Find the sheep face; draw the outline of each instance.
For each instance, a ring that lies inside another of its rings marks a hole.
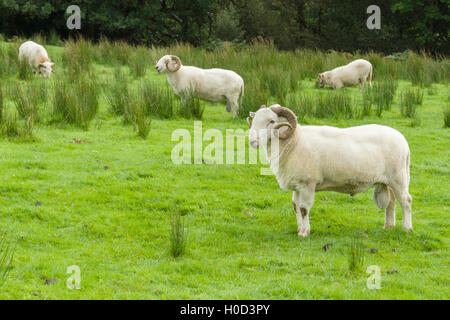
[[[179,70],[181,66],[181,61],[177,56],[171,55],[165,55],[157,62],[155,68],[158,73],[171,72],[175,72]]]
[[[321,73],[320,75],[319,73],[318,80],[318,84],[320,88],[323,88],[326,83],[325,78],[325,73]]]
[[[51,62],[46,61],[46,62],[39,64],[38,68],[39,72],[39,74],[43,74],[41,75],[46,79],[50,77],[53,71],[53,66],[56,64]]]
[[[286,139],[286,138],[290,137],[295,129],[297,123],[296,116],[288,109],[276,104],[268,108],[264,105],[256,112],[250,112],[250,117],[253,118],[253,123],[249,123],[251,119],[247,118],[248,124],[250,128],[249,135],[249,143],[252,148],[257,148],[261,145],[266,146],[269,141],[274,138]]]

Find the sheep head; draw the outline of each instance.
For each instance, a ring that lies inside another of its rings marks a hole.
[[[44,78],[49,78],[54,71],[53,70],[53,65],[54,67],[55,63],[49,61],[45,61],[45,62],[39,64],[38,67],[38,72],[40,75],[41,73]]]
[[[246,119],[250,128],[249,137],[249,142],[252,147],[257,148],[262,144],[265,145],[272,138],[272,134],[282,140],[287,139],[293,135],[297,126],[297,118],[293,112],[289,109],[276,104],[269,107],[263,106],[256,112],[250,112],[250,117]],[[251,123],[250,118],[253,118],[253,123]]]
[[[172,55],[165,55],[157,62],[155,67],[157,72],[160,73],[168,71],[171,72],[175,72],[179,70],[182,65],[180,58],[176,56]]]

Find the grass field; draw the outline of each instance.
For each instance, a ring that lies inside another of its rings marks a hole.
[[[5,110],[15,108],[13,93],[18,87],[34,86],[48,91],[39,101],[39,111],[17,125],[27,127],[27,119],[33,119],[32,134],[8,135],[4,129],[0,143],[0,230],[18,241],[9,278],[0,292],[1,299],[449,299],[450,130],[444,127],[444,109],[449,109],[448,63],[441,65],[443,76],[435,81],[432,75],[422,82],[414,72],[412,79],[403,79],[397,68],[395,80],[398,85],[392,104],[378,117],[374,108],[367,116],[323,117],[305,112],[300,123],[345,127],[370,123],[378,123],[394,127],[405,135],[411,150],[411,194],[413,198],[413,232],[405,232],[401,226],[401,209],[397,203],[397,227],[383,231],[384,213],[373,204],[371,191],[353,197],[331,192],[318,192],[311,214],[311,236],[299,239],[290,193],[280,190],[275,177],[260,175],[261,165],[216,165],[212,164],[174,165],[170,154],[176,142],[171,141],[172,132],[182,127],[193,134],[194,120],[177,116],[151,116],[150,130],[145,140],[137,134],[136,123],[112,112],[106,92],[115,78],[114,66],[120,65],[120,55],[104,64],[93,58],[90,67],[104,91],[98,97],[98,108],[91,119],[80,124],[60,121],[53,111],[51,87],[70,71],[61,47],[48,47],[50,57],[56,61],[56,72],[51,81],[38,78],[19,80],[18,72],[5,71],[1,77]],[[123,66],[131,89],[139,92],[141,81],[151,80],[154,85],[164,88],[167,82],[165,75],[157,75],[152,65],[166,50],[136,48],[128,52],[143,51],[140,57],[151,54],[142,71],[139,63]],[[329,89],[316,89],[314,76],[324,65],[319,63],[305,74],[291,81],[292,90],[281,94],[288,104],[301,103],[320,93],[332,94]],[[205,108],[202,120],[203,129],[248,129],[244,119],[233,119],[222,104],[214,105],[202,102]],[[174,259],[170,251],[171,216],[174,212],[184,214],[187,237],[185,253]],[[401,115],[402,92],[414,85],[410,81],[417,82],[413,88],[423,91],[423,100],[411,119]],[[365,252],[363,266],[357,273],[349,270],[349,252],[356,237],[361,241]],[[173,48],[187,65],[198,64],[202,57],[215,55],[200,49]],[[379,266],[381,273],[381,290],[368,290],[366,268],[369,264]],[[67,267],[78,265],[81,272],[81,289],[69,290]],[[237,65],[235,71],[245,73],[246,95],[253,101],[260,101],[248,72]],[[358,87],[343,89],[353,105],[363,105],[363,98]],[[388,72],[379,56],[377,62],[374,84],[381,81]],[[269,102],[275,102],[283,86],[275,83],[267,88]],[[286,67],[270,71],[281,80]],[[239,51],[231,51],[227,59],[239,59]],[[203,67],[216,65],[216,61],[203,60]],[[2,42],[5,53],[14,44]],[[255,110],[261,105],[256,103],[245,108]],[[277,54],[268,49],[268,56]]]

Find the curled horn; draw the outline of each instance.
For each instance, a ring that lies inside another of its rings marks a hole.
[[[166,60],[166,65],[167,69],[171,72],[175,72],[179,70],[181,66],[181,61],[178,56],[171,55],[171,59],[175,61],[177,65],[176,67],[172,69],[172,68],[169,67],[169,60]]]
[[[282,139],[286,139],[290,137],[294,132],[296,128],[297,124],[297,118],[295,114],[289,109],[281,106],[273,106],[275,107],[271,107],[271,110],[279,116],[281,116],[285,117],[288,121],[286,122],[278,123],[274,128],[274,129],[278,129],[286,125],[289,129],[282,133],[281,131],[279,134],[279,138]]]

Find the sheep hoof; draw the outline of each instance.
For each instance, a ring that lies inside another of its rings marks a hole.
[[[310,230],[303,230],[299,232],[298,231],[298,236],[301,237],[308,237],[310,233]]]
[[[403,226],[406,231],[412,231],[413,230],[412,226],[404,226],[406,225]]]
[[[395,227],[395,224],[385,224],[383,228],[386,230],[387,229],[391,229],[389,228]]]
[[[228,105],[226,105],[226,110],[227,112],[231,112],[231,107]]]

